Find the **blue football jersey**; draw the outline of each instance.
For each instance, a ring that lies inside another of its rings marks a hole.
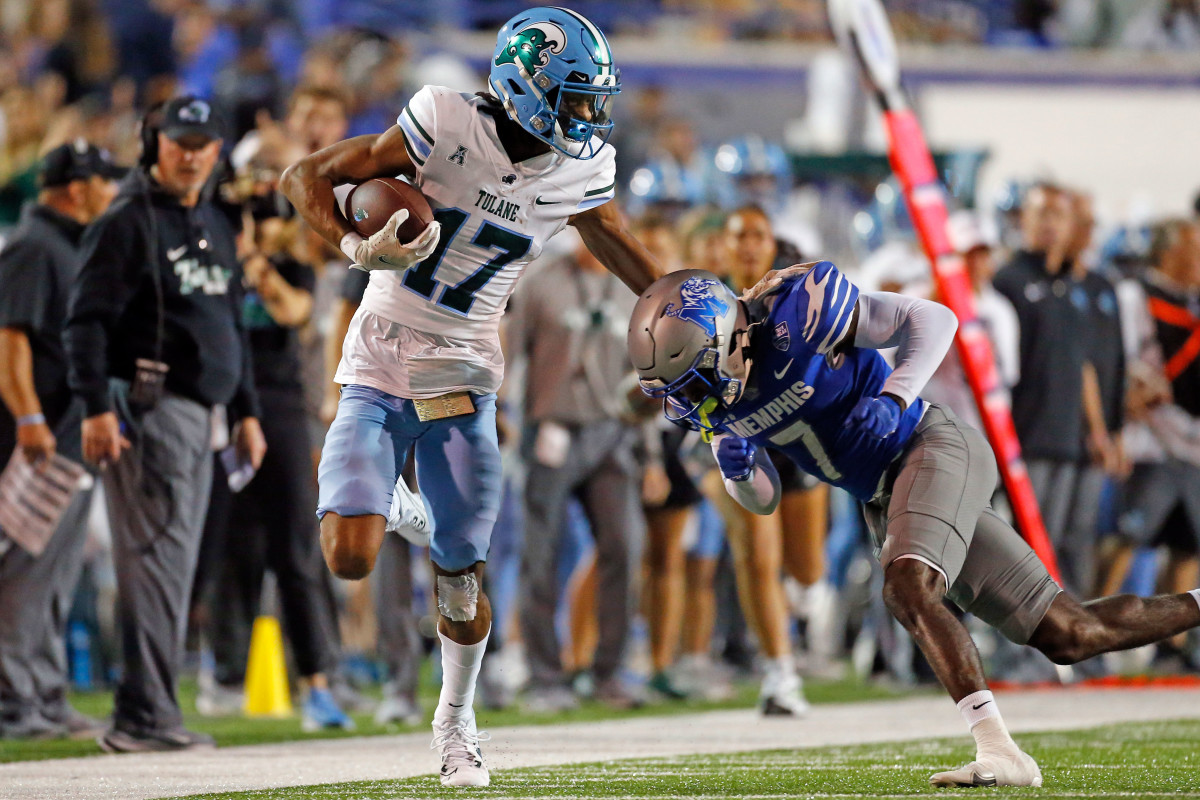
[[[876,492],[890,463],[904,449],[924,410],[925,404],[918,398],[902,415],[896,432],[882,439],[848,430],[844,423],[861,398],[878,396],[891,369],[877,350],[853,347],[838,351],[849,332],[859,289],[830,262],[822,260],[802,275],[789,280],[762,300],[774,301],[751,341],[754,370],[742,398],[732,408],[713,415],[718,429],[783,452],[805,471],[848,492],[866,503]]]

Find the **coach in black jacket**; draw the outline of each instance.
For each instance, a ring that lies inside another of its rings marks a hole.
[[[125,671],[116,693],[113,727],[99,741],[108,752],[211,748],[212,738],[184,730],[174,688],[186,626],[186,610],[212,478],[210,410],[216,404],[227,404],[231,419],[240,420],[235,441],[243,458],[258,466],[265,451],[247,344],[240,320],[241,278],[233,230],[227,218],[201,193],[216,164],[221,146],[220,130],[209,104],[188,96],[170,101],[144,128],[142,165],[127,178],[113,206],[85,232],[84,262],[73,289],[65,336],[71,388],[87,405],[82,430],[84,459],[101,466],[113,537]]]

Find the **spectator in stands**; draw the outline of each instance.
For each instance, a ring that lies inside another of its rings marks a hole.
[[[118,171],[106,154],[82,140],[50,150],[41,163],[39,201],[26,207],[22,222],[0,253],[0,435],[0,464],[5,464],[18,447],[26,460],[36,463],[57,454],[82,463],[79,429],[83,409],[71,403],[62,338],[69,291],[81,263],[80,242],[85,226],[105,211],[115,195]],[[80,491],[65,511],[53,536],[37,558],[17,547],[0,556],[0,738],[39,738],[102,732],[102,724],[75,711],[66,700],[67,662],[64,644],[66,621],[83,562],[90,491]]]
[[[1076,495],[1066,537],[1059,549],[1061,567],[1065,584],[1084,597],[1096,595],[1096,544],[1099,534],[1101,500],[1108,480],[1124,478],[1128,470],[1120,433],[1123,423],[1126,389],[1124,348],[1115,286],[1097,266],[1089,263],[1092,234],[1095,223],[1091,197],[1085,193],[1072,192],[1074,224],[1067,255],[1075,278],[1085,290],[1087,303],[1087,350],[1083,378],[1083,407],[1086,431],[1085,452],[1080,464]]]
[[[317,504],[311,477],[310,448],[297,329],[307,323],[312,309],[313,269],[295,253],[296,223],[277,216],[270,194],[263,198],[252,196],[244,212],[245,234],[252,249],[243,258],[246,291],[241,319],[248,332],[256,386],[263,410],[262,425],[268,450],[257,473],[233,498],[225,524],[229,530],[213,593],[222,606],[211,617],[216,682],[210,694],[214,700],[229,699],[224,711],[239,711],[253,621],[258,614],[265,569],[270,569],[277,582],[284,626],[306,691],[301,720],[306,731],[327,728],[353,729],[354,723],[335,702],[326,675],[337,668],[339,659],[334,611],[327,597],[324,563],[319,546],[318,525],[312,510]]]
[[[628,637],[645,529],[641,503],[641,469],[635,454],[638,434],[620,419],[621,408],[612,391],[631,371],[624,342],[629,315],[636,300],[581,244],[570,257],[545,266],[542,272],[519,284],[508,313],[507,356],[526,363],[523,448],[527,463],[525,540],[520,584],[524,590],[521,625],[531,676],[526,702],[530,710],[557,710],[573,707],[576,701],[565,684],[554,620],[559,602],[557,572],[559,547],[565,532],[567,505],[573,495],[582,503],[596,544],[598,645],[594,664],[595,698],[609,705],[628,708],[640,702],[622,683],[618,674]]]
[[[1130,325],[1144,332],[1138,343],[1138,359],[1131,370],[1130,421],[1126,434],[1134,469],[1124,488],[1120,532],[1125,544],[1114,556],[1099,591],[1122,585],[1136,546],[1151,545],[1165,539],[1175,552],[1167,582],[1195,584],[1193,554],[1200,545],[1200,448],[1196,447],[1200,425],[1200,364],[1193,344],[1200,336],[1200,226],[1189,219],[1171,219],[1154,227],[1150,253],[1152,265],[1141,282],[1144,304],[1139,308],[1130,303],[1130,317],[1141,311],[1141,324],[1131,318]]]
[[[1049,537],[1057,547],[1065,536],[1075,498],[1079,464],[1084,456],[1083,376],[1088,342],[1087,293],[1074,277],[1068,259],[1075,225],[1071,194],[1058,186],[1039,184],[1028,190],[1021,208],[1023,246],[995,276],[994,287],[1011,302],[1017,313],[1020,330],[1020,377],[1012,392],[1013,420]]]
[[[789,630],[789,615],[782,580],[783,567],[804,587],[812,587],[824,574],[824,539],[827,525],[828,491],[823,484],[772,453],[771,458],[780,468],[784,495],[778,510],[767,517],[750,513],[718,494],[710,498],[725,514],[730,544],[733,551],[740,600],[745,617],[757,636],[763,659],[764,674],[760,694],[760,709],[766,715],[799,715],[808,711],[793,658]],[[746,290],[779,264],[779,249],[767,214],[758,206],[746,206],[732,213],[726,221],[726,256],[731,265],[731,282],[736,293]]]
[[[992,235],[985,227],[978,216],[968,211],[958,211],[948,219],[948,232],[951,244],[961,256],[973,290],[976,314],[990,339],[1000,385],[1010,391],[1019,377],[1019,331],[1016,313],[1010,302],[993,288],[992,279],[995,272]],[[979,430],[984,430],[978,409],[965,376],[956,350],[952,347],[927,385],[924,394],[927,399],[950,407],[958,417]],[[930,296],[934,294],[931,286],[925,285],[917,289],[920,294]]]

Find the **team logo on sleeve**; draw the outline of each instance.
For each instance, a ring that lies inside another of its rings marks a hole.
[[[549,64],[549,54],[559,55],[565,49],[566,35],[558,25],[548,22],[539,22],[526,27],[511,37],[503,51],[494,62],[496,66],[508,63],[523,65],[526,71],[531,75],[538,69]]]
[[[786,321],[782,321],[775,325],[772,344],[775,348],[786,353],[790,348],[790,332]]]
[[[712,287],[719,285],[717,280],[693,277],[686,280],[680,287],[682,305],[677,308],[674,303],[669,303],[664,310],[664,315],[682,319],[692,323],[704,330],[709,337],[715,337],[717,332],[716,318],[728,312],[728,304],[713,294]]]

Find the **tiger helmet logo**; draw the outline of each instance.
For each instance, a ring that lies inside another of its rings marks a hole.
[[[700,327],[710,337],[717,337],[717,318],[724,315],[728,310],[728,303],[715,295],[711,288],[720,285],[717,280],[697,277],[693,277],[686,280],[680,288],[681,307],[669,302],[664,310],[664,315],[688,321]]]
[[[566,35],[562,28],[552,22],[540,22],[528,26],[510,37],[503,51],[495,60],[496,67],[508,62],[523,67],[525,71],[531,75],[539,69],[548,65],[550,54],[557,55],[563,52],[566,46]]]

